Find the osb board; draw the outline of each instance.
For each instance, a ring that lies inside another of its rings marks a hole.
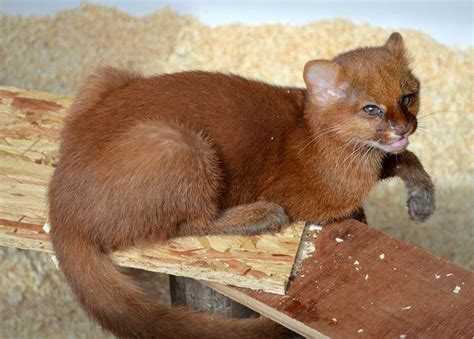
[[[367,337],[374,338],[474,338],[474,274],[414,246],[382,233],[364,224],[351,220],[329,225],[320,230],[309,230],[304,241],[312,244],[315,249],[308,260],[303,261],[299,273],[290,284],[286,295],[281,296],[238,288],[232,288],[212,283],[206,284],[229,297],[303,335],[312,338],[327,336],[337,338]]]
[[[71,102],[70,98],[46,93],[25,91],[0,86],[0,245],[47,251],[52,251],[48,236],[41,229],[47,218],[46,199],[47,186],[57,158],[58,150],[58,141],[65,109]],[[167,243],[151,247],[114,253],[114,258],[118,264],[126,266],[256,289],[274,293],[283,294],[293,266],[304,227],[304,223],[295,223],[279,234],[247,237],[227,236],[191,237],[173,240]]]

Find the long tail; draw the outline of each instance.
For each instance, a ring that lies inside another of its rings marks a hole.
[[[267,319],[261,318],[243,320],[227,319],[202,313],[184,308],[174,308],[153,302],[136,286],[130,278],[119,272],[107,255],[103,253],[89,241],[77,236],[62,237],[53,230],[52,235],[54,248],[62,270],[79,301],[89,314],[99,322],[103,327],[121,338],[247,338],[280,338],[288,336],[289,331]]]

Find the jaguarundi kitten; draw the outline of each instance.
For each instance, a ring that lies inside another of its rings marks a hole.
[[[356,49],[337,56],[332,60],[315,60],[307,62],[303,74],[306,88],[281,87],[232,75],[195,71],[147,77],[113,68],[102,68],[83,82],[69,111],[62,135],[60,159],[49,188],[49,214],[52,240],[62,271],[81,304],[103,327],[121,338],[272,338],[285,336],[285,330],[266,319],[232,320],[180,308],[170,308],[150,300],[129,278],[119,272],[108,256],[109,252],[141,244],[161,242],[174,237],[209,234],[235,234],[250,235],[266,232],[277,232],[291,220],[326,222],[348,217],[355,213],[363,219],[362,203],[376,182],[383,178],[400,176],[408,188],[408,211],[413,220],[424,221],[434,210],[434,191],[432,182],[415,155],[406,149],[409,136],[417,129],[420,83],[409,68],[401,35],[394,32],[383,46]]]

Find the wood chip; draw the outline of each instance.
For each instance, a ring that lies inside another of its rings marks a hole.
[[[52,254],[51,259],[54,264],[57,270],[58,268],[59,270],[59,262],[56,256],[54,254],[53,256]]]
[[[301,259],[305,259],[311,256],[311,255],[316,249],[314,244],[308,241],[305,241],[302,243],[302,247],[298,255],[298,258]]]
[[[311,231],[320,231],[324,228],[322,226],[314,224],[310,224],[308,227],[308,230]]]
[[[42,228],[43,229],[45,233],[49,234],[51,230],[51,224],[50,226],[49,222],[46,222]]]

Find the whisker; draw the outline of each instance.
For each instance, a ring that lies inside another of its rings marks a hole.
[[[367,162],[369,155],[370,157],[370,153],[373,148],[371,145],[365,145],[366,147],[366,149],[364,153],[362,154],[361,159],[362,166],[365,170],[366,168],[366,160]]]
[[[343,161],[337,164],[336,165],[336,170],[339,166],[340,165],[342,166],[350,155],[354,152],[357,145],[358,144],[354,143],[353,146],[351,153],[347,156],[346,157]],[[342,151],[341,154],[343,154]],[[340,159],[340,157],[337,158]]]
[[[315,135],[311,135],[309,139],[311,140],[308,142],[312,142],[313,139],[314,141],[314,139],[322,134],[327,134],[325,133],[330,131],[331,130],[336,129],[340,126],[334,126],[323,130],[320,134]],[[299,146],[301,146],[304,142],[305,144],[306,140],[302,142]]]
[[[424,120],[422,119],[421,121],[417,121],[419,125],[420,124],[430,124],[437,123],[436,121],[430,120]]]
[[[343,152],[348,146],[353,145],[353,150],[357,143],[355,143],[355,138],[353,137],[351,138],[350,138],[348,142],[344,143],[340,146],[334,150],[333,154],[344,154]],[[339,167],[340,163],[337,161],[334,169],[336,172]],[[337,159],[338,160],[340,160],[340,156],[338,156]],[[338,152],[339,151],[341,152]]]
[[[345,162],[350,159],[350,160],[347,166],[346,165],[342,173],[346,173],[352,163],[357,156],[361,153],[364,148],[364,144],[362,143],[358,144],[355,144],[357,147],[348,155],[341,164],[341,166],[344,165]]]
[[[349,170],[352,163],[366,150],[365,147],[367,145],[361,144],[361,147],[358,148],[357,152],[355,152],[352,156],[351,160],[347,165],[344,171],[344,173],[346,173],[348,169]]]
[[[425,130],[432,127],[432,125],[418,124],[417,129],[425,129]]]
[[[422,115],[417,117],[417,120],[425,119],[425,118],[433,116],[440,113],[446,113],[446,111],[442,110],[438,111],[436,111]]]
[[[372,151],[376,148],[374,147],[376,146],[368,145],[368,151],[364,157],[364,162],[363,166],[365,170],[366,166],[366,163],[369,159],[371,152]],[[375,141],[378,142],[381,140],[379,139],[377,140]]]
[[[445,103],[432,103],[428,105],[429,104],[423,104],[423,102],[420,106],[420,109],[423,110],[431,110],[436,107],[439,107],[436,109],[439,109],[445,105]]]
[[[300,155],[304,150],[305,149],[312,144],[318,139],[323,136],[328,134],[332,132],[335,132],[341,129],[342,126],[338,125],[339,126],[334,126],[330,128],[323,130],[323,132],[317,135],[311,137],[311,139],[298,151],[298,155]]]

